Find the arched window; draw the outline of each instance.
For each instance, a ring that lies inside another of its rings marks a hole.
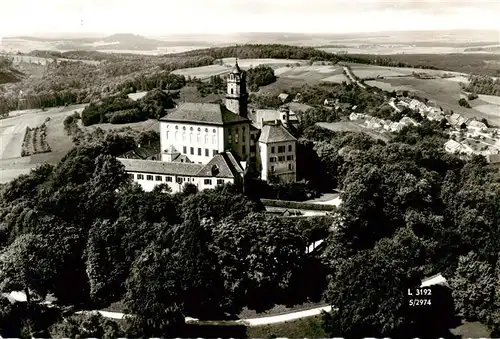
[[[176,124],[175,129],[178,129],[178,126]]]
[[[200,143],[200,133],[197,133],[197,137],[196,142],[199,143]]]
[[[166,138],[168,141],[169,137],[169,132],[167,129],[166,134]]]
[[[208,136],[209,135],[205,134],[205,144],[208,144]]]
[[[212,138],[212,144],[215,145],[216,143],[216,135],[213,135]]]
[[[213,133],[216,133],[216,129],[213,129]]]
[[[208,133],[208,128],[207,129],[206,127],[205,132]]]
[[[191,132],[189,135],[189,142],[192,143],[193,143],[193,135]]]
[[[183,130],[186,130],[186,128],[187,127],[183,126]]]
[[[201,130],[201,128],[198,128],[198,132],[202,131]]]

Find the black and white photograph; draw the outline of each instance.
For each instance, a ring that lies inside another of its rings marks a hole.
[[[0,338],[329,338],[500,338],[500,0],[2,0],[0,9]]]

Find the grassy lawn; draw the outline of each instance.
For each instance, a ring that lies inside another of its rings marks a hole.
[[[291,338],[325,338],[328,337],[322,327],[322,316],[314,316],[316,317],[311,317],[283,323],[251,327],[247,327],[247,338],[268,338],[271,336]]]

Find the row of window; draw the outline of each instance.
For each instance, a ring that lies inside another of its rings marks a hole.
[[[285,161],[285,156],[279,156],[277,157],[270,157],[269,160],[271,162],[281,162]],[[286,157],[286,161],[292,161],[294,160],[294,156],[292,155],[287,155]]]
[[[182,141],[186,142],[189,135],[189,141],[190,143],[194,143],[194,134],[190,132],[188,136],[187,133],[182,133]],[[174,140],[179,141],[181,141],[181,135],[180,133],[176,131],[173,135],[174,136]],[[217,137],[216,135],[212,135],[211,141],[214,146],[217,142]],[[201,137],[200,133],[196,133],[196,143],[201,143]],[[208,144],[209,142],[209,136],[205,134],[204,137],[204,144]],[[168,132],[167,130],[166,135],[167,140],[171,138],[172,134],[169,130]]]
[[[276,147],[278,148],[278,153],[285,153],[286,151],[286,146],[280,146]],[[288,152],[292,152],[293,150],[293,149],[292,145],[288,145]],[[271,153],[274,154],[275,152],[275,148],[273,145],[271,148]]]
[[[209,129],[207,128],[206,127],[204,131],[207,133],[209,132]],[[197,129],[198,132],[201,132],[201,128],[199,126]],[[184,131],[186,131],[186,126],[183,126],[182,129]],[[180,127],[176,125],[175,128],[175,130],[178,130],[179,128]],[[189,128],[190,131],[194,131],[194,128],[192,127]],[[216,129],[214,129],[211,131],[215,134],[216,133]],[[169,129],[170,125],[167,124],[166,128]]]
[[[163,176],[157,175],[156,176],[150,175],[137,174],[137,180],[144,180],[145,176],[147,181],[156,181],[163,182]],[[178,177],[176,180],[177,183],[180,183],[194,181],[194,178],[188,178]],[[212,185],[212,179],[204,179],[204,184],[207,185]],[[165,182],[172,182],[173,178],[170,176],[165,176]],[[222,185],[224,184],[224,180],[222,179],[217,179],[216,181],[217,185]],[[134,179],[134,174],[129,174],[130,179]]]
[[[288,170],[293,170],[294,166],[293,168],[293,164],[288,164]],[[275,171],[275,167],[273,166],[271,166],[271,172],[274,172]]]
[[[204,155],[205,157],[209,157],[210,155],[210,150],[208,149],[204,149]],[[195,149],[194,147],[190,147],[189,150],[191,155],[195,155]],[[196,152],[198,156],[202,156],[202,148],[197,148],[197,152]],[[183,154],[188,154],[188,150],[187,146],[183,146]],[[216,150],[212,150],[212,156],[215,156],[219,152]]]
[[[151,181],[155,180],[156,181],[163,181],[163,176],[155,176],[155,177],[152,175],[146,175],[146,179],[146,180]],[[165,176],[165,182],[172,182],[173,180],[174,179],[170,176]],[[143,174],[137,174],[137,180],[144,180],[144,176],[145,177]],[[134,174],[129,174],[129,177],[133,179],[134,179]]]

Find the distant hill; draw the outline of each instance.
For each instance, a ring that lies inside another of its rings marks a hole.
[[[23,40],[49,44],[57,50],[84,50],[88,51],[99,50],[130,50],[145,51],[154,50],[163,47],[170,47],[186,45],[193,46],[210,47],[209,43],[202,41],[169,41],[153,39],[138,35],[127,33],[121,33],[103,37],[84,37],[66,38],[44,37],[21,36],[4,38],[4,40]]]

